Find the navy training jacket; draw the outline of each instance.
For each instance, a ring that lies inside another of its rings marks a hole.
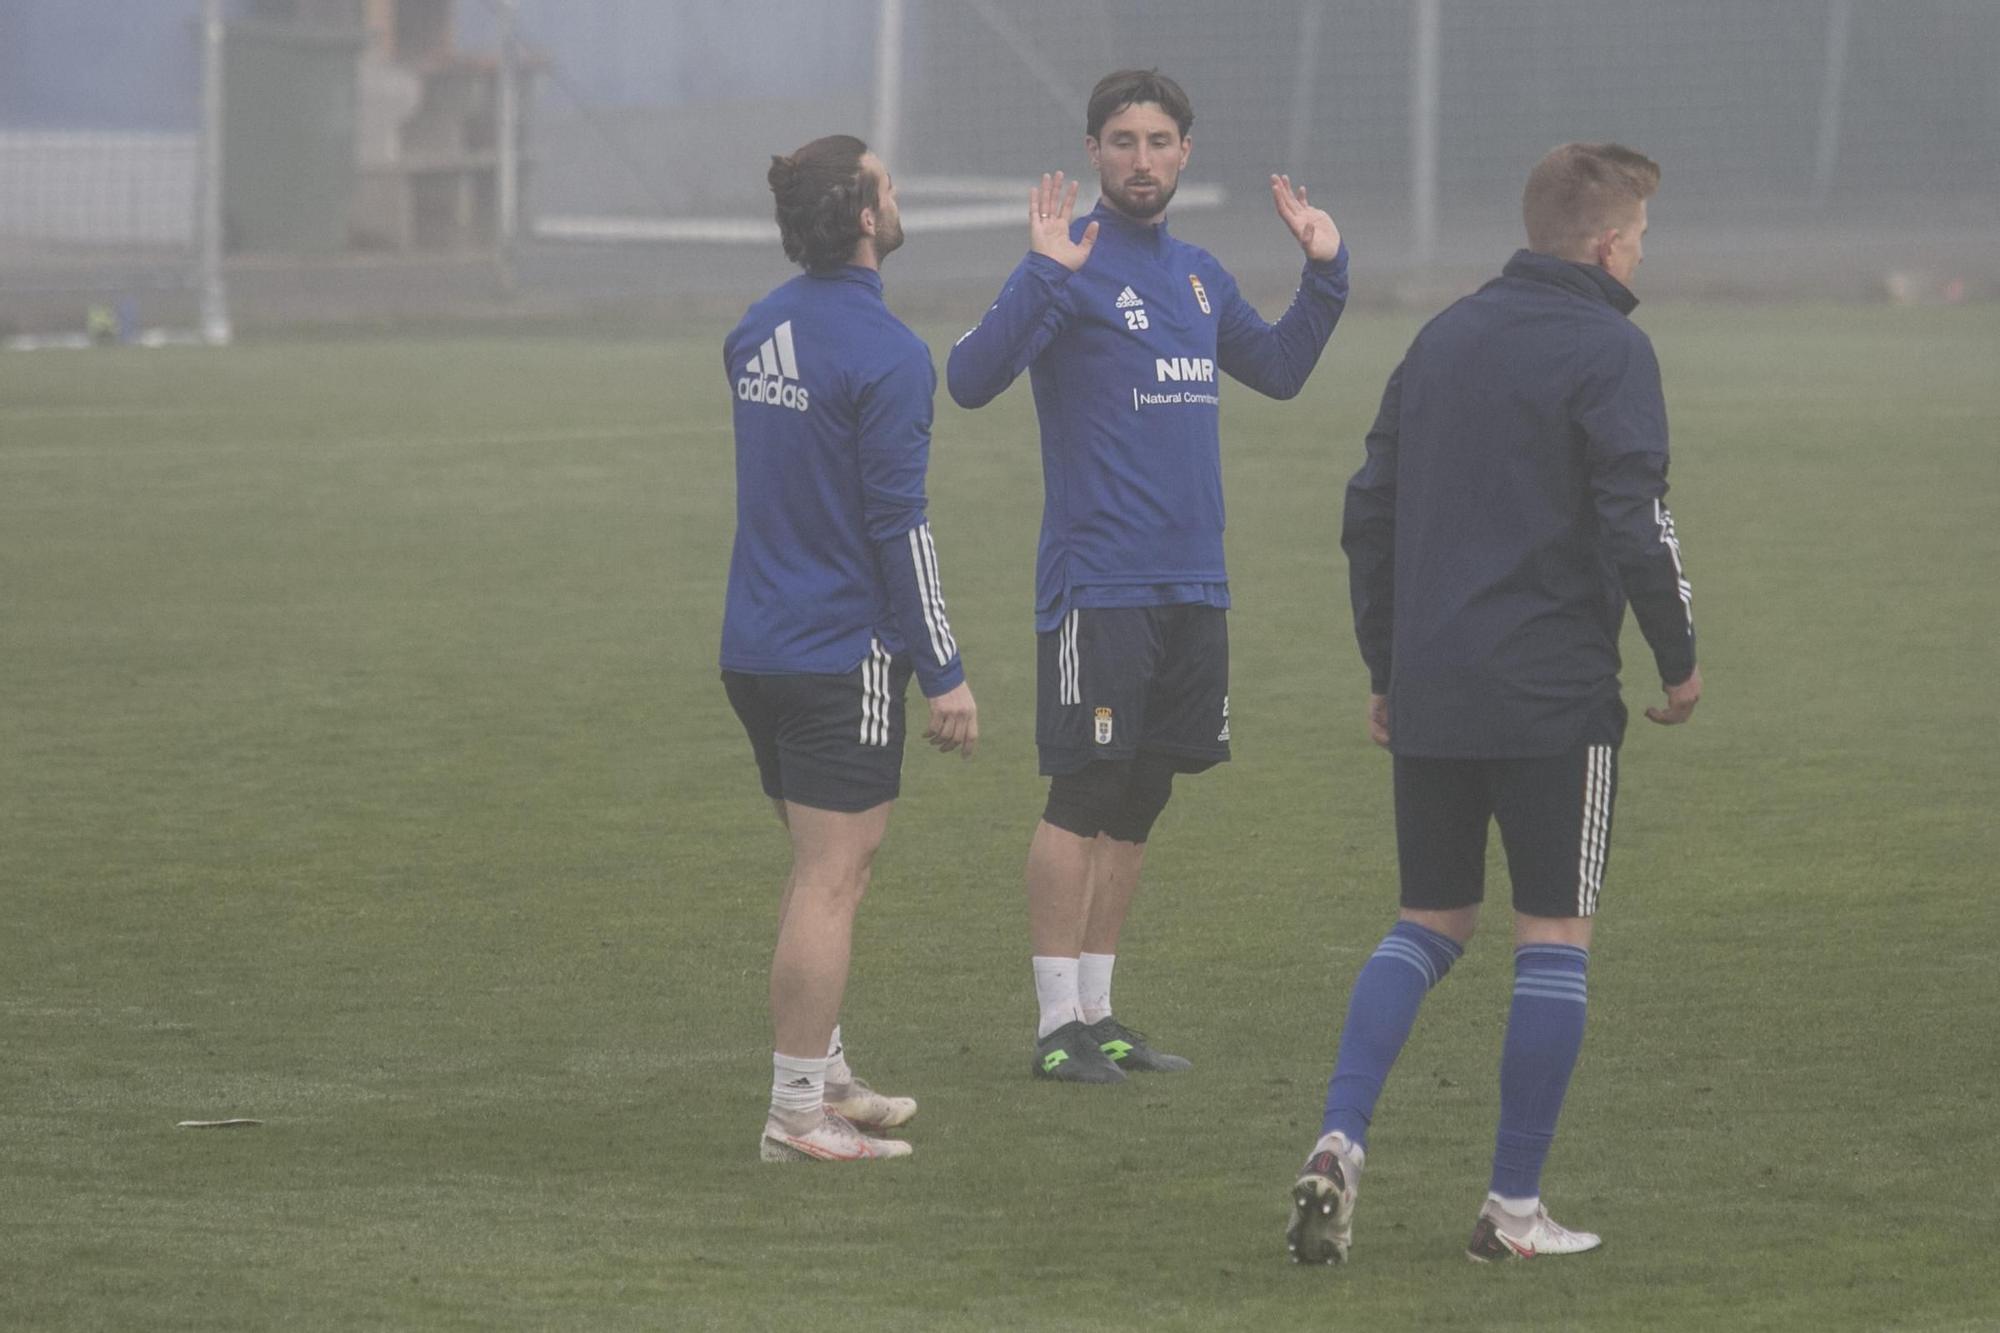
[[[980,323],[960,339],[947,358],[947,383],[954,400],[968,409],[983,406],[1029,370],[1040,430],[1046,500],[1037,554],[1037,629],[1052,631],[1073,605],[1096,607],[1201,603],[1228,606],[1219,425],[1221,373],[1273,398],[1291,398],[1303,387],[1342,313],[1349,289],[1346,245],[1329,261],[1306,261],[1293,303],[1275,324],[1264,321],[1213,255],[1170,234],[1165,225],[1136,222],[1101,204],[1071,225],[1074,239],[1094,220],[1101,228],[1089,258],[1077,273],[1038,253],[1025,255]]]
[[[926,507],[925,484],[936,377],[927,345],[889,311],[875,270],[847,266],[797,276],[754,304],[724,342],[723,361],[734,401],[738,517],[727,590],[720,660],[722,668],[754,674],[846,674],[870,656],[872,642],[891,653],[909,651],[923,694],[936,698],[964,680],[962,664],[946,615]]]
[[[1628,598],[1664,684],[1684,682],[1696,664],[1690,590],[1667,506],[1668,432],[1658,364],[1649,338],[1628,318],[1637,298],[1604,270],[1522,249],[1491,283],[1443,311],[1421,331],[1388,382],[1362,465],[1347,489],[1343,533],[1357,638],[1375,692],[1389,696],[1391,748],[1399,756],[1483,758],[1547,756],[1585,745],[1621,743],[1627,715],[1619,693],[1619,634]]]

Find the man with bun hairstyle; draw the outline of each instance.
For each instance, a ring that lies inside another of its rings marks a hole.
[[[1192,109],[1181,86],[1157,70],[1119,70],[1098,82],[1087,103],[1085,144],[1102,196],[1085,218],[1071,218],[1079,187],[1057,172],[1029,190],[1029,248],[990,310],[951,351],[946,378],[956,402],[982,407],[1028,370],[1040,428],[1046,499],[1037,560],[1038,756],[1050,793],[1030,845],[1026,875],[1033,972],[1039,1013],[1032,1074],[1077,1083],[1121,1083],[1126,1073],[1186,1070],[1189,1060],[1158,1050],[1112,1013],[1111,982],[1121,928],[1136,893],[1149,835],[1179,775],[1197,774],[1229,758],[1230,734],[1219,372],[1271,398],[1290,399],[1304,386],[1340,316],[1348,293],[1348,255],[1334,221],[1282,176],[1270,177],[1277,217],[1306,255],[1294,301],[1275,325],[1264,321],[1213,255],[1168,233],[1164,215],[1191,153]]]
[[[1347,1258],[1365,1142],[1380,1092],[1426,996],[1461,955],[1478,921],[1489,823],[1499,824],[1513,894],[1514,983],[1500,1066],[1500,1110],[1490,1181],[1466,1251],[1476,1261],[1568,1255],[1596,1249],[1600,1237],[1558,1225],[1540,1199],[1540,1177],[1584,1032],[1588,952],[1606,869],[1626,712],[1620,693],[1619,635],[1628,601],[1651,652],[1666,700],[1645,715],[1664,726],[1686,722],[1701,697],[1691,602],[1667,495],[1668,433],[1658,364],[1648,337],[1628,318],[1659,166],[1614,143],[1569,143],[1550,151],[1530,173],[1522,202],[1528,241],[1493,282],[1445,310],[1421,331],[1391,376],[1346,499],[1343,536],[1357,639],[1372,681],[1365,719],[1373,740],[1391,751],[1402,911],[1354,982],[1319,1137],[1293,1187],[1288,1246],[1295,1261],[1338,1264]]]
[[[879,1095],[855,1075],[844,1054],[838,1018],[848,973],[853,921],[900,787],[906,687],[913,673],[930,705],[925,740],[970,759],[978,739],[977,711],[946,614],[924,491],[936,377],[926,345],[885,307],[879,268],[904,239],[892,178],[859,139],[837,134],[773,160],[768,176],[785,254],[805,270],[754,304],[724,342],[723,364],[733,401],[737,481],[737,522],[719,658],[727,695],[748,734],[764,788],[789,836],[793,860],[783,895],[770,981],[774,1042],[772,1095],[759,1149],[763,1161],[855,1161],[906,1156],[908,1142],[880,1136],[916,1115],[914,1099]]]

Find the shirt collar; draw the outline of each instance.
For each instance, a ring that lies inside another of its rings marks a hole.
[[[1527,249],[1517,250],[1502,271],[1505,276],[1546,282],[1608,304],[1623,314],[1629,315],[1639,302],[1636,294],[1600,266],[1582,264]]]

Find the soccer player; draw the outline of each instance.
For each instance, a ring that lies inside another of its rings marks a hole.
[[[1294,1187],[1288,1241],[1296,1261],[1334,1263],[1346,1259],[1366,1138],[1378,1097],[1426,994],[1460,957],[1478,918],[1489,821],[1500,825],[1514,901],[1515,980],[1501,1063],[1500,1115],[1490,1183],[1467,1250],[1475,1261],[1572,1254],[1597,1248],[1599,1237],[1556,1224],[1540,1200],[1540,1177],[1584,1031],[1588,953],[1606,865],[1626,711],[1620,696],[1618,639],[1628,600],[1654,658],[1666,704],[1645,711],[1658,724],[1685,723],[1702,695],[1689,598],[1673,521],[1666,507],[1668,434],[1658,366],[1649,339],[1628,319],[1658,165],[1618,144],[1568,143],[1548,153],[1530,173],[1523,200],[1528,243],[1485,288],[1451,306],[1422,329],[1391,377],[1346,500],[1344,530],[1357,639],[1372,680],[1366,720],[1373,740],[1391,750],[1402,911],[1355,981],[1319,1137]]]
[[[763,785],[790,837],[793,860],[781,903],[770,985],[775,1044],[771,1103],[759,1149],[763,1160],[864,1160],[908,1155],[908,1142],[876,1136],[914,1117],[915,1100],[878,1094],[854,1074],[842,1050],[838,1017],[849,967],[852,924],[899,789],[906,687],[913,672],[930,704],[925,740],[970,758],[978,740],[977,712],[946,615],[924,490],[936,378],[927,346],[884,305],[879,265],[903,240],[893,180],[858,138],[829,135],[773,161],[768,175],[785,253],[805,270],[758,301],[725,340],[723,365],[734,396],[738,520],[730,569],[720,659],[727,696],[748,733]]]
[[[1129,1071],[1185,1070],[1190,1062],[1158,1050],[1112,1015],[1111,982],[1120,931],[1137,889],[1149,833],[1169,798],[1175,774],[1196,774],[1230,757],[1218,371],[1274,398],[1292,398],[1304,384],[1345,306],[1348,257],[1335,223],[1282,175],[1270,180],[1277,214],[1307,255],[1298,293],[1277,325],[1264,322],[1214,256],[1169,234],[1163,217],[1191,152],[1192,108],[1177,82],[1156,71],[1124,70],[1102,78],[1088,100],[1085,147],[1100,179],[1101,201],[1084,219],[1072,218],[1078,185],[1045,175],[1029,193],[1029,249],[987,314],[951,351],[946,375],[953,399],[970,409],[985,405],[1028,369],[1039,421],[1046,498],[1037,563],[1039,771],[1051,779],[1046,807],[1031,841],[1026,874],[1033,970],[1040,1015],[1032,1072],[1061,1082],[1116,1083]]]

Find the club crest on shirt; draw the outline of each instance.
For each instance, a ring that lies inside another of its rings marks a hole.
[[[1203,285],[1198,276],[1191,273],[1188,278],[1194,295],[1204,315],[1213,313]]]
[[[1113,732],[1113,710],[1108,707],[1099,707],[1094,710],[1094,737],[1097,745],[1107,745],[1111,743]]]

